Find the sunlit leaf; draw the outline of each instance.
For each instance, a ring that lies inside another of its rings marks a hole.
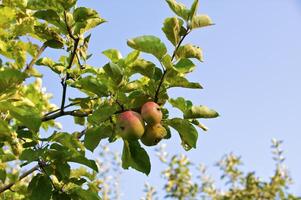
[[[27,75],[15,69],[6,68],[2,70],[0,68],[0,94],[6,93],[15,88],[23,82],[27,77]]]
[[[169,41],[175,46],[177,45],[179,41],[181,36],[180,31],[181,33],[181,28],[183,24],[183,20],[179,19],[175,17],[171,17],[173,18],[166,18],[164,22],[163,27],[162,29],[166,36]]]
[[[193,17],[191,23],[191,28],[193,29],[200,28],[208,26],[213,25],[213,23],[210,17],[206,15],[197,15]]]
[[[93,152],[95,148],[96,148],[101,140],[102,139],[107,138],[111,136],[113,131],[112,128],[113,127],[103,125],[101,126],[99,126],[87,129],[87,130],[85,134],[84,144],[87,149]]]
[[[74,83],[75,84],[71,85],[85,91],[98,95],[99,97],[108,96],[108,90],[107,86],[96,78],[92,76],[88,76],[83,78],[82,78]]]
[[[180,135],[182,142],[182,146],[183,146],[185,150],[189,150],[192,148],[196,148],[196,144],[198,137],[198,133],[194,126],[188,121],[184,119],[178,118],[175,118],[168,120],[166,123],[177,131]]]
[[[174,67],[178,72],[182,73],[186,74],[184,73],[189,73],[193,71],[195,69],[195,65],[190,59],[184,58],[182,59],[180,59],[174,66]]]
[[[199,4],[199,0],[194,0],[193,4],[191,6],[189,13],[189,19],[191,19],[196,15],[198,6]]]
[[[118,59],[119,61],[122,57],[121,53],[116,49],[108,49],[102,52],[102,53],[113,62],[118,62]]]
[[[190,10],[186,8],[186,6],[184,4],[176,2],[175,0],[166,0],[166,1],[168,4],[171,10],[177,15],[181,17],[185,20],[188,20],[189,18]]]
[[[197,118],[215,118],[219,116],[219,115],[215,110],[211,109],[206,106],[193,106],[184,112],[184,118],[188,119]]]
[[[183,112],[184,112],[192,107],[193,105],[191,101],[186,100],[182,97],[178,97],[177,99],[169,99],[169,103],[174,107],[178,108],[179,109]]]
[[[29,105],[24,105],[14,106],[12,103],[3,101],[4,102],[0,102],[0,110],[3,111],[9,111],[10,115],[19,121],[24,125],[33,130],[34,131],[38,131],[40,127],[42,121],[41,120],[40,114],[36,109],[35,107],[27,106]]]
[[[74,29],[74,34],[81,34],[99,25],[100,24],[105,22],[105,20],[101,18],[100,17],[98,13],[94,10],[89,8],[83,7],[79,7],[74,10],[73,17],[75,22]]]
[[[146,36],[142,36],[131,39],[127,41],[128,46],[129,46],[134,49],[147,53],[149,53],[153,55],[159,59],[159,60],[166,54],[167,50],[164,44],[165,43],[162,43],[160,39],[154,36],[148,35],[144,35]]]
[[[195,58],[201,61],[203,61],[203,57],[201,48],[198,47],[191,44],[185,44],[187,45],[180,46],[176,52],[176,54],[177,58],[181,59],[182,58]]]

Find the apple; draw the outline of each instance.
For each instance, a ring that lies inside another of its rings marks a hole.
[[[144,134],[141,139],[141,141],[144,145],[148,146],[152,146],[156,145],[166,136],[167,132],[165,128],[159,123],[154,125],[149,124],[146,126],[146,130]]]
[[[127,140],[133,140],[141,138],[144,133],[145,129],[144,121],[139,113],[132,111],[126,111],[118,115],[117,122],[117,126],[119,130],[121,137]]]
[[[147,102],[142,106],[141,111],[142,118],[149,124],[157,124],[161,122],[162,118],[162,114],[160,106],[157,103],[153,102]]]

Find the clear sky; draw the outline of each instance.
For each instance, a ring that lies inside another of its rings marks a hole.
[[[210,172],[216,176],[220,175],[212,165],[226,153],[232,152],[242,156],[245,165],[244,169],[254,171],[259,175],[266,178],[273,174],[274,167],[270,152],[270,142],[272,138],[284,140],[286,163],[295,181],[291,190],[301,196],[301,161],[299,153],[301,152],[301,129],[300,125],[301,101],[300,89],[301,83],[301,3],[297,0],[200,0],[199,12],[209,14],[216,25],[205,29],[195,31],[184,41],[199,45],[204,51],[204,63],[200,63],[194,73],[190,76],[192,80],[200,82],[204,86],[204,90],[190,90],[174,89],[169,92],[170,96],[175,97],[185,94],[185,98],[192,100],[196,104],[202,104],[216,109],[222,115],[217,119],[202,121],[209,127],[209,131],[206,135],[199,131],[199,138],[196,149],[186,152],[182,149],[178,135],[174,132],[172,139],[167,141],[167,149],[171,154],[178,153],[183,153],[196,163],[204,163],[211,168]],[[96,9],[108,22],[97,28],[92,33],[90,52],[95,54],[88,63],[97,66],[102,66],[107,60],[101,55],[101,51],[110,48],[118,48],[124,55],[131,50],[126,44],[126,39],[145,34],[152,34],[161,38],[171,47],[161,30],[163,20],[167,17],[173,16],[164,0],[154,0],[150,1],[142,0],[120,1],[115,0],[105,1],[101,0],[87,1],[81,0],[79,4]],[[163,187],[159,174],[163,167],[154,155],[153,148],[148,148],[152,163],[152,171],[149,177],[133,170],[123,171],[121,186],[124,195],[122,199],[139,199],[142,195],[144,181],[155,185],[159,191]],[[49,92],[54,93],[54,102],[59,104],[61,89],[58,79],[48,70],[45,75],[46,80],[44,84]],[[68,130],[73,130],[72,121],[65,117],[62,121]],[[121,153],[122,143],[118,142],[111,147]],[[181,1],[190,6],[192,0]],[[68,95],[74,95],[73,90],[69,90]],[[174,116],[180,114],[175,111]]]

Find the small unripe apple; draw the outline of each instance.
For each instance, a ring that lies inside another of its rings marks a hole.
[[[142,118],[149,124],[157,124],[161,122],[162,118],[162,114],[160,106],[157,103],[153,102],[147,102],[142,106],[141,111]]]
[[[117,126],[120,132],[121,137],[128,140],[133,140],[141,138],[144,133],[145,129],[144,122],[140,114],[136,112],[132,111],[126,111],[118,115],[117,122]]]
[[[152,146],[156,145],[166,136],[167,132],[165,128],[159,123],[154,125],[149,124],[146,126],[146,130],[144,134],[141,139],[141,141],[144,145],[148,146]]]

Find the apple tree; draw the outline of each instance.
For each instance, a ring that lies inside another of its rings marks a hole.
[[[196,147],[198,135],[196,127],[206,130],[205,126],[198,120],[202,118],[214,118],[219,116],[217,112],[203,105],[196,105],[181,96],[175,99],[169,98],[168,92],[170,88],[180,87],[190,89],[203,89],[199,83],[189,81],[186,75],[193,72],[196,66],[195,62],[203,60],[202,50],[196,45],[185,43],[184,39],[193,31],[213,24],[209,16],[197,14],[198,0],[194,0],[190,8],[173,0],[165,0],[175,16],[164,19],[162,30],[168,40],[174,47],[168,50],[162,39],[152,35],[137,36],[127,40],[127,44],[131,50],[129,54],[123,56],[116,48],[101,51],[108,59],[104,66],[98,67],[89,65],[89,42],[93,34],[93,29],[106,22],[97,11],[91,8],[77,6],[76,0],[2,0],[0,7],[0,134],[0,199],[99,199],[99,187],[94,175],[99,171],[95,160],[86,157],[86,150],[94,152],[101,140],[105,139],[112,143],[118,140],[123,140],[122,165],[124,169],[133,168],[148,175],[151,169],[151,163],[145,147],[157,145],[160,141],[171,137],[171,127],[180,136],[183,148],[189,150]],[[60,105],[56,105],[51,102],[52,95],[43,90],[43,74],[38,70],[42,67],[50,69],[59,78],[56,84],[61,85]],[[82,127],[82,131],[67,132],[63,130],[57,120],[65,115],[73,118],[74,123]],[[183,112],[183,118],[175,118],[169,115],[167,103]],[[67,90],[72,87],[84,94],[76,98],[69,98]],[[61,55],[58,59],[54,59],[44,53],[58,50]],[[72,162],[86,167],[78,169],[71,167]],[[142,57],[145,53],[154,56],[151,61]]]

